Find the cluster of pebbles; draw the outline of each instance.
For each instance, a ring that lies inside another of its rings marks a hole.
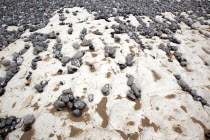
[[[6,139],[4,138],[11,132],[23,126],[23,131],[29,131],[31,129],[32,125],[35,121],[35,117],[32,115],[28,115],[23,118],[23,119],[15,117],[16,116],[12,116],[4,118],[0,118],[0,140]]]
[[[180,75],[175,75],[175,77],[177,80],[178,85],[182,88],[182,90],[187,92],[192,96],[195,101],[200,101],[202,105],[205,105],[210,107],[210,106],[207,102],[206,99],[205,99],[197,94],[197,91],[195,89],[191,89],[187,83],[182,79]]]
[[[29,28],[29,32],[34,32],[41,28],[45,27],[49,23],[49,19],[54,11],[61,8],[58,12],[60,21],[59,26],[68,25],[67,33],[70,35],[74,32],[72,23],[67,23],[65,22],[67,18],[63,13],[71,14],[68,10],[64,11],[63,7],[73,7],[75,6],[84,7],[90,12],[94,12],[95,20],[102,19],[110,23],[109,17],[114,17],[114,21],[118,23],[112,25],[113,32],[111,32],[111,36],[114,40],[114,41],[119,43],[122,39],[117,35],[125,33],[138,44],[142,50],[146,49],[151,50],[154,48],[150,45],[144,44],[141,37],[151,38],[155,36],[170,42],[166,45],[162,43],[157,47],[164,51],[169,57],[172,53],[183,68],[187,66],[187,61],[178,50],[177,44],[181,44],[181,41],[177,39],[174,35],[177,31],[181,29],[180,23],[182,22],[194,30],[198,30],[198,32],[206,37],[210,37],[209,33],[197,29],[192,25],[198,21],[201,25],[210,25],[210,23],[204,21],[210,19],[208,12],[210,8],[208,1],[165,1],[161,0],[157,1],[151,0],[134,1],[108,0],[105,4],[102,0],[95,1],[89,0],[85,1],[81,0],[74,1],[62,0],[55,0],[43,1],[45,0],[26,2],[21,0],[17,4],[16,0],[5,0],[0,3],[0,51],[6,47],[11,43],[20,38],[23,33]],[[54,31],[47,34],[39,33],[32,33],[24,42],[31,42],[33,47],[33,53],[36,57],[32,60],[31,65],[32,70],[37,70],[37,62],[43,60],[39,55],[40,52],[47,51],[50,39],[56,39],[56,42],[53,47],[53,57],[61,61],[63,68],[70,62],[72,64],[67,66],[67,74],[74,74],[83,63],[82,58],[86,52],[84,51],[80,51],[80,46],[88,46],[90,51],[95,49],[95,48],[91,40],[85,38],[87,34],[87,29],[83,28],[79,36],[81,43],[75,42],[72,45],[77,51],[72,57],[68,56],[64,56],[61,52],[63,46],[59,37],[58,39],[59,34]],[[24,60],[23,55],[30,47],[29,43],[27,43],[19,53],[14,52],[12,61],[5,59],[2,61],[2,65],[6,68],[6,77],[0,77],[0,97],[4,94],[6,85],[19,70],[21,65]],[[63,95],[56,100],[54,104],[58,111],[62,111],[67,107],[75,117],[80,117],[82,114],[82,110],[86,107],[86,103],[79,97],[75,97],[70,89],[62,91]],[[4,139],[6,135],[20,125],[21,120],[14,117],[8,117],[10,118],[0,119],[0,139]],[[185,81],[183,81],[179,75],[175,75],[177,82],[183,90],[189,92],[192,96],[194,100],[199,101],[204,105],[209,106],[206,100],[200,96],[198,96],[196,90],[190,88]],[[133,101],[141,97],[141,91],[134,82],[134,76],[130,75],[126,75],[128,79],[127,84],[132,90],[126,94],[128,98]],[[24,127],[24,131],[29,131],[35,120],[34,116],[30,115],[23,119]],[[130,53],[125,58],[126,62],[123,64],[118,64],[120,69],[124,69],[128,66],[132,66],[135,53]],[[104,53],[105,57],[110,57],[114,60],[116,53],[116,48],[109,46],[104,46]],[[44,80],[34,86],[37,92],[43,92],[45,87],[48,83],[48,81]],[[140,25],[137,27],[131,24],[130,20],[127,19],[129,14],[134,15]],[[111,87],[107,83],[100,91],[105,95],[109,95]],[[174,21],[161,14],[164,12],[171,12],[174,16]],[[151,20],[151,22],[147,24],[142,16],[148,16]],[[18,26],[18,29],[11,31],[7,30],[9,26]],[[30,70],[25,80],[30,81],[32,73]],[[89,102],[93,101],[95,95],[91,94],[88,97]],[[104,34],[97,30],[96,29],[92,34],[99,35]],[[160,15],[164,21],[159,21],[156,17],[156,15]],[[63,70],[59,69],[57,74],[62,74]],[[79,11],[76,11],[71,13],[76,16]],[[188,16],[182,15],[181,12],[186,12]],[[121,21],[120,16],[122,16],[126,21]],[[210,134],[206,134],[207,139]],[[110,27],[106,26],[107,30]]]
[[[131,89],[131,90],[127,95],[128,98],[133,101],[139,98],[141,98],[141,91],[136,85],[134,82],[134,76],[132,75],[126,75],[128,79],[127,84]]]
[[[31,47],[27,44],[25,44],[24,49],[20,50],[18,54],[18,52],[14,52],[12,55],[12,61],[9,60],[4,58],[2,62],[2,65],[6,68],[5,72],[6,70],[6,75],[4,77],[0,77],[0,96],[2,96],[5,92],[5,87],[6,87],[8,82],[16,75],[14,74],[17,74],[20,69],[20,67],[22,64],[24,60],[23,56],[22,55]]]
[[[68,110],[72,111],[72,115],[76,117],[80,117],[82,115],[82,111],[86,106],[85,102],[79,97],[77,95],[76,98],[73,94],[71,89],[67,89],[62,91],[62,92],[64,95],[63,97],[63,95],[58,98],[55,102],[54,105],[58,111],[63,111],[67,106]]]

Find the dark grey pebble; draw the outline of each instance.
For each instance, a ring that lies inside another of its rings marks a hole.
[[[129,99],[134,101],[136,98],[136,97],[133,93],[129,92],[127,95],[127,96]]]
[[[61,62],[66,64],[67,63],[70,61],[70,57],[66,56],[64,56],[61,58]]]
[[[72,94],[72,90],[70,89],[66,89],[61,92],[64,94]]]
[[[203,97],[200,102],[204,105],[208,104],[207,103],[207,102]]]
[[[135,98],[140,98],[141,97],[141,93],[135,84],[133,83],[131,86],[132,91],[133,91],[135,96],[137,97]]]
[[[68,34],[72,35],[71,34],[73,33],[73,28],[71,26],[68,30]]]
[[[200,96],[195,96],[193,97],[195,101],[201,101],[202,99],[202,97]]]
[[[103,94],[108,95],[109,95],[110,91],[109,86],[107,83],[101,90]]]
[[[181,76],[179,75],[174,75],[177,80],[180,80],[181,78]]]
[[[54,104],[54,105],[57,109],[57,110],[61,111],[64,110],[65,106],[65,103],[62,101],[57,100]]]
[[[80,51],[76,52],[76,54],[71,58],[74,59],[79,59],[85,55],[85,51]]]
[[[4,122],[0,122],[0,128],[4,128],[6,125],[6,123]]]
[[[73,116],[78,117],[80,117],[82,115],[82,111],[78,109],[76,109],[72,111]]]
[[[11,62],[8,60],[4,59],[2,62],[2,65],[5,66],[9,66]]]
[[[197,91],[195,90],[190,90],[190,94],[193,96],[197,96]]]
[[[70,102],[74,101],[75,97],[71,94],[68,95]]]
[[[134,76],[132,75],[127,75],[128,81],[127,80],[127,85],[130,86],[133,84],[134,80]]]
[[[88,46],[92,44],[92,41],[90,40],[84,39],[81,44],[81,46]]]
[[[37,84],[33,87],[38,91],[36,92],[43,92],[43,86],[39,84]]]
[[[35,121],[35,117],[32,115],[28,115],[23,118],[23,123],[26,125],[32,125]]]
[[[6,125],[8,126],[12,124],[12,119],[8,119],[10,118],[6,119]]]
[[[133,57],[136,55],[133,53],[129,54],[126,56],[126,62],[127,66],[132,66],[132,63]]]
[[[68,103],[69,101],[69,97],[67,96],[62,96],[61,99],[61,101],[65,102],[63,103]]]
[[[80,47],[79,43],[75,42],[75,44],[74,42],[72,46],[76,49],[79,49]]]
[[[73,109],[73,103],[69,102],[67,104],[67,108],[71,110]]]
[[[80,110],[84,109],[86,105],[82,100],[77,100],[79,101],[74,102],[74,106],[76,109],[80,109]]]
[[[183,89],[188,87],[188,85],[185,81],[181,80],[178,80],[177,83],[178,83],[181,88],[182,86],[182,90]]]

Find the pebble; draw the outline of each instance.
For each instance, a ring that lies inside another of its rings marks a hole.
[[[136,97],[133,92],[129,92],[127,95],[127,96],[129,99],[134,101],[136,98]]]
[[[65,102],[63,103],[68,103],[69,101],[69,97],[67,96],[62,96],[61,99],[61,101]]]
[[[133,57],[136,55],[133,53],[129,54],[126,56],[126,62],[127,66],[132,66],[132,63]]]
[[[5,66],[9,66],[10,65],[10,61],[5,59],[2,61],[2,65]]]
[[[77,51],[80,47],[79,43],[75,42],[75,44],[74,42],[72,46],[73,46]]]
[[[4,128],[6,125],[6,123],[4,122],[0,122],[0,128]]]
[[[80,117],[82,115],[82,111],[78,110],[80,109],[76,109],[72,111],[73,116],[78,117]]]
[[[67,66],[67,72],[68,74],[72,74],[76,72],[78,69],[76,68],[70,67],[72,66]]]
[[[74,106],[76,109],[80,109],[80,110],[84,109],[86,105],[85,104],[82,100],[77,100],[79,101],[74,102]]]
[[[137,97],[135,98],[140,98],[141,96],[141,92],[140,91],[134,83],[131,85],[132,92],[133,91],[135,96]]]
[[[127,85],[130,86],[133,84],[134,80],[134,76],[131,75],[127,75],[128,78]]]
[[[71,110],[73,109],[73,103],[69,102],[67,104],[67,108]]]
[[[58,109],[56,110],[60,111],[64,110],[65,106],[65,103],[62,101],[57,100],[54,104],[54,106]]]
[[[81,46],[88,46],[92,44],[92,41],[90,40],[84,39],[81,44]]]
[[[64,94],[72,94],[72,90],[70,89],[66,89],[61,92]]]
[[[108,95],[109,95],[110,91],[109,86],[107,83],[101,90],[103,94]]]
[[[35,121],[35,117],[32,115],[28,115],[24,117],[23,120],[24,125],[32,125]]]

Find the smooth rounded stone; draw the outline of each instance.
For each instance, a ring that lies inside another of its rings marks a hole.
[[[109,85],[110,84],[106,84],[101,90],[103,94],[108,95],[109,95],[110,92]]]
[[[12,126],[16,127],[14,126],[16,126],[16,122],[14,120],[12,123]]]
[[[74,106],[73,107],[73,103],[69,102],[67,104],[67,108],[71,110],[72,110]]]
[[[0,128],[4,128],[6,125],[6,123],[4,122],[0,122]]]
[[[74,102],[74,106],[76,109],[80,109],[80,110],[84,109],[86,105],[82,100],[77,100],[79,101]]]
[[[181,78],[181,76],[179,75],[174,75],[177,80],[180,80]]]
[[[190,93],[192,96],[197,96],[197,91],[195,90],[191,90]]]
[[[195,95],[194,97],[193,97],[195,101],[201,101],[202,99],[202,97],[200,96]]]
[[[90,46],[89,44],[89,49],[92,50],[96,49],[95,48],[92,44]]]
[[[70,36],[73,32],[73,28],[70,27],[68,30],[68,34],[70,34]]]
[[[133,84],[134,80],[134,76],[131,75],[127,75],[128,78],[127,85],[130,86]]]
[[[6,125],[8,126],[12,124],[12,120],[8,118],[7,120],[6,118]]]
[[[43,86],[39,84],[37,84],[33,87],[35,88],[37,92],[43,92]]]
[[[80,117],[82,115],[82,111],[78,109],[76,109],[72,111],[73,116],[78,117]]]
[[[140,98],[141,96],[141,92],[140,91],[134,83],[131,85],[132,92],[133,91],[135,96],[137,97],[135,98]]]
[[[184,89],[188,87],[188,85],[185,81],[181,80],[178,80],[177,83],[178,83],[181,88],[182,86],[182,89]]]
[[[70,61],[70,57],[66,56],[64,56],[61,58],[61,62],[66,64],[67,63]]]
[[[126,59],[126,62],[127,66],[132,66],[132,63],[133,57],[136,55],[133,53],[129,54],[128,54],[125,59]]]
[[[72,90],[70,89],[66,89],[61,92],[64,94],[72,94]]]
[[[65,106],[65,103],[63,101],[57,100],[54,104],[54,106],[58,109],[56,110],[60,111],[64,110]]]
[[[2,62],[2,65],[5,66],[9,66],[11,62],[9,61],[11,60],[7,60],[5,58]]]
[[[204,105],[208,104],[207,103],[206,99],[202,98],[200,102]]]
[[[91,102],[94,100],[94,95],[93,94],[89,94],[88,97],[88,101]]]
[[[10,64],[10,68],[11,66],[12,68],[17,66],[17,63],[12,61]]]
[[[63,103],[68,103],[69,101],[69,97],[67,96],[62,96],[61,99],[61,101],[65,102]]]
[[[25,44],[24,48],[27,49],[31,48],[30,47],[30,45],[29,44]]]
[[[80,47],[79,43],[75,42],[75,44],[74,42],[72,46],[76,49],[79,49]]]
[[[121,38],[119,36],[115,36],[114,39],[115,42],[120,42]]]
[[[81,42],[81,46],[88,46],[92,44],[92,41],[90,40],[85,39]]]
[[[78,69],[76,68],[70,67],[72,66],[67,66],[67,72],[68,74],[72,74],[76,72]]]
[[[23,120],[24,125],[32,125],[35,121],[35,117],[32,115],[28,115],[24,117]]]
[[[182,53],[176,52],[174,52],[174,56],[177,57],[181,57],[182,55]]]
[[[181,66],[186,67],[187,66],[187,62],[183,61],[180,63]]]
[[[127,95],[128,98],[133,101],[137,98],[136,97],[133,93],[129,92]]]
[[[81,34],[87,34],[87,29],[85,28],[84,27],[80,33]]]
[[[61,43],[61,39],[59,38],[57,38],[56,41],[57,43]]]
[[[80,51],[76,52],[76,54],[71,58],[74,59],[79,59],[85,55],[85,51]]]

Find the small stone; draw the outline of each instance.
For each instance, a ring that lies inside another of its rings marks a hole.
[[[6,125],[8,126],[12,124],[12,120],[10,119],[6,119]]]
[[[4,128],[6,125],[6,123],[4,122],[0,122],[0,128]]]
[[[73,103],[69,102],[67,104],[67,108],[71,110],[73,109]]]
[[[28,115],[24,117],[23,121],[24,125],[32,125],[35,121],[35,117],[32,115]]]
[[[128,78],[127,85],[130,86],[133,84],[134,80],[134,76],[131,75],[127,75]]]
[[[127,95],[128,98],[133,101],[136,99],[135,95],[133,93],[129,92]]]
[[[39,84],[37,84],[33,87],[35,88],[37,92],[43,92],[43,86]]]
[[[67,63],[70,61],[70,57],[66,56],[64,56],[61,58],[61,62],[66,64]]]
[[[10,61],[5,59],[2,61],[2,65],[5,66],[9,66],[10,65]]]
[[[88,40],[84,39],[81,44],[83,46],[88,46],[92,44],[91,40]]]
[[[188,87],[188,85],[185,81],[181,80],[178,80],[177,82],[180,86],[180,88],[181,86],[183,90],[184,89]]]
[[[103,94],[108,95],[110,93],[109,89],[109,85],[107,83],[101,90]]]
[[[75,44],[74,42],[72,46],[76,49],[79,49],[80,47],[79,43],[75,42]]]
[[[203,97],[200,102],[204,105],[208,104],[207,103],[207,102]]]
[[[83,101],[79,100],[74,103],[74,107],[77,109],[81,109],[80,110],[84,109],[86,105],[85,104]]]
[[[67,72],[68,74],[72,74],[76,72],[77,70],[78,69],[68,66],[67,67]]]
[[[61,101],[65,102],[63,103],[68,103],[69,101],[69,97],[67,96],[62,96],[61,99]]]
[[[58,109],[56,110],[60,111],[64,110],[65,106],[65,103],[62,101],[57,100],[54,104],[54,106]]]
[[[72,90],[70,89],[66,89],[61,92],[64,94],[72,94]]]
[[[16,129],[21,127],[23,123],[22,122],[20,122],[17,124],[16,125],[15,127]]]
[[[174,75],[177,80],[180,80],[181,78],[181,76],[179,75]]]
[[[79,109],[76,109],[72,111],[73,116],[78,117],[79,117],[83,114],[82,113]]]
[[[68,29],[68,34],[70,34],[70,36],[73,32],[73,28],[70,27],[70,29]]]

